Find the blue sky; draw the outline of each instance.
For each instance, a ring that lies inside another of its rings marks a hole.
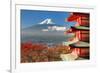
[[[73,26],[75,23],[76,22],[67,22],[64,20],[70,16],[70,13],[68,12],[62,12],[58,11],[60,12],[52,11],[46,11],[32,10],[21,10],[21,24],[22,28],[26,28],[31,26],[34,25],[35,25],[48,18],[52,19],[54,23],[57,23],[55,25],[59,24],[60,25],[65,25],[67,27]]]

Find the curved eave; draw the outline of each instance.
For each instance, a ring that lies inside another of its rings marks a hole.
[[[78,17],[79,18],[80,17],[76,15],[72,15],[68,17],[67,20],[68,21],[76,21]]]

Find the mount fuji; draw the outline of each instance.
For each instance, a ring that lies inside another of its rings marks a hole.
[[[22,29],[25,31],[30,31],[28,30],[35,31],[41,31],[45,30],[52,31],[65,31],[66,29],[66,27],[55,23],[51,20],[53,19],[48,18],[46,19],[41,22],[37,24],[35,24],[29,27]]]
[[[57,43],[63,41],[65,41],[68,36],[64,35],[64,31],[66,31],[66,27],[58,24],[54,23],[52,19],[48,18],[44,20],[37,24],[35,24],[29,27],[22,29],[21,30],[21,38],[22,42],[25,41],[29,41],[30,40],[34,42],[40,42],[40,40],[47,42],[47,41],[50,42],[51,41],[52,42],[56,42]]]

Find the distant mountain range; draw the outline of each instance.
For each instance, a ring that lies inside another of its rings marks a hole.
[[[34,40],[32,39],[36,40],[35,41],[40,39],[41,40],[45,40],[45,41],[49,40],[54,41],[60,40],[61,41],[60,39],[64,39],[62,40],[63,42],[66,38],[67,37],[64,33],[65,30],[66,32],[66,27],[55,23],[51,20],[53,19],[48,19],[50,18],[46,19],[41,22],[37,24],[32,25],[32,26],[25,28],[21,30],[21,35],[22,41]],[[55,40],[54,38],[59,38]]]
[[[57,28],[61,30],[58,31],[64,31],[64,28],[66,31],[66,27],[58,24],[55,24],[54,21],[53,23],[51,19],[46,19],[41,22],[37,24],[35,24],[29,27],[22,29],[25,30],[36,30],[49,29],[50,30],[55,29],[56,31]]]

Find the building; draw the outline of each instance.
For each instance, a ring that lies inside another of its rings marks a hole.
[[[70,45],[69,43],[70,48],[74,50],[72,51],[78,52],[76,53],[80,56],[79,57],[90,59],[89,58],[90,51],[89,53],[90,49],[90,44],[89,46],[90,38],[89,40],[90,36],[89,34],[90,34],[89,30],[90,32],[89,25],[90,27],[89,19],[90,21],[89,14],[90,13],[83,13],[73,12],[75,13],[71,13],[71,14],[67,19],[68,22],[72,22],[75,21],[76,22],[75,26],[72,26],[68,31],[67,29],[67,33],[75,33],[75,36],[72,41],[71,39],[72,42],[75,38],[78,38],[79,41],[71,43]]]

